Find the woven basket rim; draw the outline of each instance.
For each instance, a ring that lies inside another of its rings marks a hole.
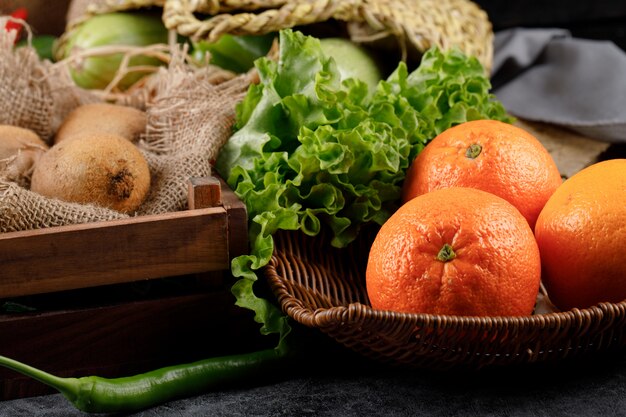
[[[419,313],[403,313],[371,308],[364,293],[362,270],[344,270],[350,277],[328,266],[334,262],[343,262],[350,257],[331,253],[325,247],[323,256],[339,256],[329,263],[316,258],[306,258],[312,253],[318,254],[316,245],[322,245],[325,238],[305,236],[303,232],[281,232],[276,235],[274,253],[263,272],[268,283],[284,313],[299,324],[322,331],[344,345],[369,357],[387,362],[397,362],[412,366],[441,369],[455,366],[480,367],[487,365],[558,360],[598,351],[626,347],[626,300],[619,302],[602,302],[590,307],[520,316],[466,316]],[[345,285],[335,278],[347,278],[345,288],[331,288],[333,284]],[[358,249],[350,249],[349,255],[359,254]],[[359,243],[362,249],[368,243],[364,241]]]
[[[341,314],[348,320],[356,316],[366,316],[387,320],[393,320],[397,319],[414,321],[418,323],[427,323],[438,324],[453,323],[478,326],[484,325],[489,326],[496,326],[505,324],[529,326],[542,325],[557,321],[565,322],[582,318],[590,319],[596,316],[604,316],[608,314],[614,314],[621,309],[626,310],[626,300],[617,303],[607,302],[602,302],[586,308],[573,308],[569,310],[520,316],[469,316],[422,313],[408,313],[376,309],[367,304],[357,301],[344,306],[335,306],[328,308],[319,308],[313,309],[308,307],[303,303],[299,305],[295,304],[285,306],[290,316],[299,315],[320,327],[328,324],[330,314]],[[280,277],[276,267],[276,258],[274,255],[264,270],[274,286],[277,297],[283,306],[291,299],[291,295],[281,290]]]
[[[488,325],[502,323],[521,324],[530,325],[549,322],[556,320],[571,320],[577,317],[601,315],[609,314],[619,308],[626,308],[626,300],[618,303],[603,302],[590,307],[581,309],[575,308],[565,311],[547,313],[533,314],[526,316],[470,316],[418,313],[405,313],[388,310],[381,310],[375,309],[368,305],[358,302],[352,303],[347,306],[337,306],[329,308],[319,308],[314,310],[303,307],[301,311],[306,312],[314,316],[324,312],[331,311],[344,312],[348,314],[355,309],[361,309],[368,314],[374,316],[381,316],[395,318],[410,319],[421,322],[450,322],[455,321],[460,323],[477,324],[486,324]]]

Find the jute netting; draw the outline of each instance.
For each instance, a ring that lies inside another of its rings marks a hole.
[[[186,63],[184,51],[173,47],[169,64],[156,72],[139,88],[130,93],[115,97],[114,102],[146,110],[148,122],[146,131],[137,145],[148,162],[151,174],[151,188],[146,200],[135,213],[125,214],[101,207],[65,202],[44,197],[31,191],[25,186],[3,179],[0,170],[0,232],[8,232],[115,219],[148,214],[156,214],[187,209],[187,184],[190,178],[210,175],[212,162],[231,133],[236,103],[242,99],[250,83],[250,75],[233,76],[215,67],[192,67]],[[32,48],[13,48],[15,33],[0,32],[0,123],[31,129],[50,145],[61,122],[72,110],[83,104],[112,99],[99,93],[78,88],[71,80],[63,62],[53,64],[48,61],[41,61]]]

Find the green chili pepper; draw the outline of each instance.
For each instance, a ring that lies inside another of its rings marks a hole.
[[[78,410],[91,413],[107,413],[135,411],[148,408],[178,398],[196,395],[213,388],[217,388],[236,381],[246,381],[269,371],[273,373],[291,358],[291,352],[282,342],[276,348],[241,354],[211,358],[188,364],[167,367],[134,376],[110,379],[94,376],[75,378],[65,378],[56,376],[4,356],[0,356],[0,365],[42,382],[61,392]]]

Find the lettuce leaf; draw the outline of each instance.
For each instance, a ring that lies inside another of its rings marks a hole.
[[[419,67],[410,73],[403,62],[371,95],[366,84],[356,79],[342,80],[333,59],[324,55],[318,39],[287,29],[279,33],[280,52],[278,62],[263,57],[255,62],[261,83],[250,87],[247,95],[237,108],[236,131],[222,149],[215,168],[247,206],[249,219],[250,254],[235,258],[232,263],[232,274],[240,278],[232,288],[238,305],[255,311],[255,321],[262,324],[261,333],[287,333],[289,328],[286,319],[274,304],[255,295],[253,287],[258,271],[270,261],[274,247],[272,235],[279,230],[298,230],[314,236],[325,226],[333,232],[332,246],[343,247],[356,238],[362,225],[369,222],[381,224],[398,208],[402,182],[410,163],[425,145],[439,133],[456,124],[475,119],[494,119],[511,122],[502,105],[489,93],[490,83],[481,64],[457,51],[443,52],[435,48],[426,51]]]

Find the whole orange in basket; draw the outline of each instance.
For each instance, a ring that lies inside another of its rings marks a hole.
[[[565,181],[548,201],[538,217],[535,232],[542,259],[543,271],[543,281],[551,301],[560,309],[585,308],[600,302],[618,302],[626,299],[626,159],[615,159],[597,163],[580,171]]]
[[[403,189],[403,202],[417,196],[438,189],[455,186],[477,188],[500,196],[515,206],[524,215],[532,229],[544,204],[562,181],[559,171],[552,157],[542,144],[532,135],[525,130],[509,124],[494,120],[477,120],[460,124],[444,131],[430,142],[418,155],[409,168]]]
[[[396,312],[488,316],[530,315],[533,311],[539,289],[541,269],[539,251],[531,229],[526,220],[515,207],[502,198],[478,189],[454,187],[435,191],[416,197],[399,208],[381,227],[371,247],[366,272],[366,288],[372,307]]]

